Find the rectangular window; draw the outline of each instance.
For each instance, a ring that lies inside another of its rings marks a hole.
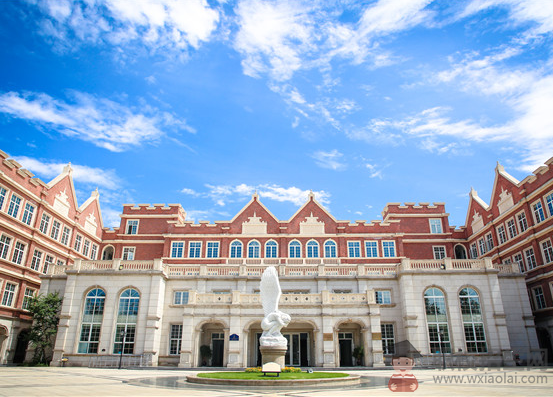
[[[59,221],[55,220],[53,220],[52,228],[51,230],[50,237],[55,240],[57,240],[58,239],[61,225]]]
[[[395,346],[394,329],[393,324],[389,324],[383,323],[381,326],[381,332],[382,342],[383,354],[387,355],[391,355],[395,354]]]
[[[523,257],[521,253],[518,253],[513,256],[514,261],[518,264],[521,273],[527,272],[526,271],[524,264]]]
[[[39,271],[41,264],[42,252],[35,250],[33,256],[30,268],[36,271]]]
[[[536,261],[534,253],[533,248],[529,248],[529,249],[525,251],[526,261],[528,266],[528,270],[531,270],[535,268],[536,266]]]
[[[553,248],[550,240],[549,239],[542,242],[541,243],[542,251],[544,259],[544,263],[549,263],[553,261]]]
[[[16,284],[8,283],[6,283],[4,292],[2,300],[2,305],[5,306],[12,306],[13,300],[15,293],[16,288]]]
[[[182,258],[184,253],[184,242],[172,242],[171,247],[171,258]]]
[[[80,235],[76,235],[75,240],[75,242],[74,247],[75,251],[79,252],[81,248],[82,240],[82,236]]]
[[[12,258],[12,262],[16,263],[17,264],[21,264],[22,262],[23,257],[25,248],[24,244],[20,242],[16,242]]]
[[[11,238],[3,234],[0,238],[0,258],[4,259],[8,259],[7,258],[9,251],[11,240]]]
[[[174,295],[173,304],[177,305],[181,305],[188,304],[189,292],[187,291],[174,291]]]
[[[0,187],[0,210],[2,209],[5,198],[7,194],[7,189]]]
[[[17,218],[17,217],[20,207],[22,199],[12,194],[10,202],[7,213],[11,216],[15,218]]]
[[[50,255],[46,255],[45,260],[43,267],[42,273],[45,274],[49,273],[48,272],[48,270],[54,262],[54,257],[53,257]]]
[[[488,251],[492,250],[494,246],[493,237],[494,236],[490,233],[486,235],[486,239],[487,247]]]
[[[543,287],[539,286],[535,288],[533,288],[534,298],[535,304],[537,309],[542,309],[546,308],[546,304],[545,299],[542,288]]]
[[[446,255],[445,246],[435,246],[434,245],[433,250],[434,259],[439,260],[440,260],[446,257]]]
[[[207,258],[218,258],[219,256],[219,242],[207,242]]]
[[[430,229],[432,234],[436,234],[443,233],[442,224],[442,223],[441,219],[429,219]]]
[[[505,229],[503,225],[497,227],[497,232],[499,243],[500,244],[502,244],[506,242],[507,241],[506,236]]]
[[[486,247],[485,241],[484,238],[482,238],[478,240],[478,245],[480,250],[480,254],[483,255],[487,252]]]
[[[360,242],[356,241],[349,241],[348,244],[348,256],[354,258],[360,257]]]
[[[82,254],[86,257],[88,254],[90,246],[90,241],[86,239],[84,241]]]
[[[135,247],[125,247],[123,248],[123,252],[122,259],[125,260],[134,260],[135,252]]]
[[[526,217],[525,212],[520,212],[522,213],[517,214],[517,219],[519,227],[520,232],[522,233],[528,229],[528,225]]]
[[[22,218],[22,222],[30,226],[32,219],[35,208],[34,206],[28,203],[25,204],[24,212]]]
[[[56,263],[58,267],[59,266],[64,266],[65,264],[65,262],[63,260],[59,259],[58,259]]]
[[[551,193],[545,197],[546,205],[548,209],[549,215],[549,216],[553,216],[553,193]]]
[[[476,243],[472,243],[470,247],[470,251],[471,259],[476,259],[478,256],[477,246]]]
[[[139,221],[137,220],[128,220],[127,223],[126,234],[137,234],[138,227]]]
[[[92,244],[91,250],[91,254],[90,257],[92,260],[96,260],[97,257],[98,247],[96,244]]]
[[[47,234],[48,229],[50,220],[50,216],[46,214],[43,213],[39,229],[41,233]]]
[[[189,258],[200,258],[201,256],[201,242],[190,242],[189,245]]]
[[[68,227],[64,227],[63,230],[61,240],[60,239],[61,244],[66,245],[70,244],[69,243],[71,231]]]
[[[387,290],[377,290],[375,291],[375,295],[376,303],[379,304],[391,304],[391,291]]]
[[[382,242],[383,250],[383,256],[386,257],[394,257],[396,256],[395,247],[395,242],[393,241],[384,241]]]
[[[377,241],[365,241],[366,256],[370,258],[371,257],[378,257],[378,245]]]
[[[29,304],[30,299],[34,296],[35,292],[36,291],[30,288],[26,288],[22,305],[22,307],[24,310],[28,310]]]
[[[538,201],[532,205],[534,216],[536,223],[539,223],[545,220],[545,216],[543,208],[541,201]]]
[[[511,219],[507,221],[507,229],[509,234],[509,238],[511,239],[517,236],[517,232],[515,223],[514,219]]]
[[[180,354],[182,339],[183,325],[181,324],[171,324],[170,339],[170,343],[169,354],[172,355],[176,355]]]

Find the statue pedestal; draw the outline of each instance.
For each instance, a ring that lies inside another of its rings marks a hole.
[[[274,362],[280,365],[282,370],[285,366],[285,355],[288,347],[276,346],[260,346],[260,350],[262,357],[262,364],[270,362]]]

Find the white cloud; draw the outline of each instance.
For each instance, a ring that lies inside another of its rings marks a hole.
[[[87,185],[102,187],[110,190],[114,190],[119,188],[122,180],[116,175],[115,170],[98,168],[75,164],[71,164],[73,171],[72,177],[75,182]],[[55,162],[46,162],[36,159],[24,156],[18,156],[13,158],[34,173],[45,178],[52,179],[61,174],[67,163]]]
[[[219,21],[219,11],[210,7],[206,0],[144,0],[136,1],[102,0],[65,2],[56,0],[36,1],[45,18],[41,22],[43,34],[54,39],[55,46],[67,50],[73,48],[80,42],[102,45],[106,43],[123,47],[128,51],[132,45],[137,45],[153,52],[166,51],[184,51],[189,47],[198,48],[202,43],[209,40]]]
[[[344,155],[336,149],[329,152],[321,151],[315,152],[311,157],[315,159],[318,166],[329,169],[336,170],[342,170],[346,168],[346,164],[339,161]]]
[[[199,192],[198,194],[195,190],[187,188],[182,188],[180,192],[187,195],[194,196],[199,196]]]
[[[201,197],[211,198],[218,206],[224,206],[228,203],[242,201],[250,197],[257,191],[259,197],[281,202],[289,202],[298,206],[303,205],[307,200],[311,190],[303,190],[296,187],[284,187],[274,184],[246,185],[248,184],[228,185],[214,185],[206,184],[207,192],[197,193],[193,191]],[[316,198],[321,204],[325,205],[330,203],[330,194],[324,191],[317,191],[313,192]],[[191,189],[183,189],[185,194],[190,194]]]
[[[145,106],[140,107],[141,113],[110,100],[97,98],[89,94],[73,91],[71,95],[74,103],[68,103],[55,99],[44,93],[34,93],[30,92],[22,93],[11,92],[0,94],[0,111],[14,117],[47,126],[67,136],[87,141],[111,151],[121,151],[148,142],[155,142],[165,135],[164,129],[172,128],[195,132],[192,128],[186,125],[185,121],[176,119],[172,114]]]

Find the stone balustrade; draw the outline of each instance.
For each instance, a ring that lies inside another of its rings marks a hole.
[[[337,258],[291,258],[280,264],[276,265],[280,277],[288,278],[305,277],[362,277],[395,278],[399,272],[432,272],[449,271],[456,272],[496,270],[502,275],[520,273],[517,264],[493,264],[490,258],[478,259],[468,259],[462,260],[447,258],[439,260],[414,260],[404,257],[399,264],[344,264]],[[106,261],[94,260],[84,261],[77,258],[73,266],[63,266],[53,265],[49,267],[48,275],[63,275],[65,271],[78,272],[116,272],[121,271],[132,272],[159,271],[169,278],[214,277],[250,277],[259,278],[269,265],[267,261],[279,261],[279,259],[248,259],[238,258],[235,264],[234,259],[228,259],[225,264],[166,264],[160,258],[152,261],[144,260],[135,260],[129,261],[118,259]],[[337,259],[328,263],[324,263],[329,259]],[[290,263],[291,259],[298,263]]]
[[[325,290],[320,293],[289,293],[281,295],[279,303],[279,307],[307,305],[314,306],[323,304],[328,305],[346,305],[375,304],[374,291],[370,290],[364,293],[331,293]],[[223,294],[219,293],[199,293],[196,291],[190,291],[187,305],[235,304],[261,306],[261,300],[260,294],[244,293],[237,291]]]

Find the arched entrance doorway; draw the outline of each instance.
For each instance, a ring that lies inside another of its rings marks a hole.
[[[217,322],[210,322],[202,325],[200,332],[199,339],[198,355],[199,359],[198,366],[205,366],[222,367],[226,365],[225,338],[225,329],[224,324]],[[203,346],[208,346],[211,353],[211,357],[207,357],[201,353],[207,349]]]
[[[454,251],[455,259],[467,259],[467,255],[466,248],[462,245],[459,244],[455,245]]]
[[[360,324],[351,320],[346,320],[348,321],[340,323],[336,326],[335,335],[335,339],[337,343],[338,362],[341,367],[350,367],[356,365],[363,365],[363,358],[359,362],[354,356],[354,352],[356,348],[363,348],[363,351],[366,351],[363,338],[362,327]]]
[[[28,338],[29,330],[25,329],[20,332],[18,336],[14,355],[13,362],[15,364],[23,363],[25,359],[28,343]]]
[[[105,247],[104,248],[102,254],[102,260],[112,260],[114,255],[114,247],[110,245]]]

